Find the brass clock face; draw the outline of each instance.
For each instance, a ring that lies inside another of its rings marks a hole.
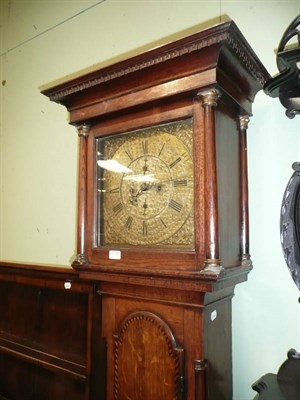
[[[159,125],[127,133],[96,139],[97,152],[98,212],[97,246],[127,247],[138,246],[165,248],[175,248],[194,249],[194,215],[193,211],[194,195],[193,156],[192,158],[193,136],[192,119]]]

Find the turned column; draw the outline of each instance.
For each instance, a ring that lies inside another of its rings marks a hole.
[[[240,235],[240,247],[241,261],[242,265],[247,266],[251,265],[252,263],[249,252],[249,217],[248,194],[248,176],[247,153],[247,132],[249,120],[249,116],[241,116],[239,119],[240,145],[240,182],[241,204],[241,209],[240,224],[241,228]]]
[[[209,89],[198,94],[204,111],[204,142],[205,172],[204,176],[205,184],[205,238],[205,262],[204,260],[205,269],[211,270],[220,269],[219,248],[218,215],[218,204],[217,181],[216,149],[215,126],[215,110],[218,104],[219,92],[215,89]]]
[[[84,124],[77,127],[78,134],[79,138],[79,156],[78,179],[78,215],[77,222],[78,220],[77,231],[77,254],[73,263],[73,265],[78,266],[83,265],[88,263],[88,260],[86,252],[86,233],[87,211],[87,139],[89,132],[90,127]]]

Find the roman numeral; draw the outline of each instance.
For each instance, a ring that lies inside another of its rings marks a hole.
[[[130,150],[125,150],[125,152],[128,157],[132,162],[133,158],[133,157],[131,153],[130,154]]]
[[[146,140],[142,142],[142,146],[144,155],[148,154],[148,140]]]
[[[184,152],[181,156],[183,157],[181,158],[187,161],[189,158],[190,160],[190,157],[188,153],[186,152]]]
[[[126,221],[125,224],[125,228],[128,230],[130,230],[132,225],[133,219],[131,216],[129,216]]]
[[[167,228],[167,226],[163,219],[161,218],[160,217],[160,221],[164,228]]]
[[[178,212],[181,212],[183,205],[179,203],[172,199],[171,199],[168,204],[169,207]]]
[[[181,157],[178,157],[177,159],[172,162],[169,166],[171,168],[172,168],[178,164],[181,160]]]
[[[148,230],[147,222],[145,221],[143,221],[143,235],[146,236],[147,236]]]
[[[120,192],[120,188],[118,187],[112,189],[111,188],[110,193],[114,194],[112,193],[119,193]]]
[[[116,215],[120,213],[120,212],[123,208],[123,204],[121,202],[119,203],[113,207],[113,211]]]
[[[164,143],[161,148],[159,152],[158,156],[160,156],[165,146],[165,143]]]
[[[183,180],[177,179],[173,181],[173,185],[174,187],[187,186],[187,179],[181,179]]]

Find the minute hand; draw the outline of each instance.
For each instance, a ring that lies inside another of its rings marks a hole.
[[[159,192],[165,184],[169,183],[173,183],[174,188],[175,187],[182,186],[187,186],[189,181],[188,179],[184,178],[173,178],[175,179],[170,179],[159,182],[154,182],[144,183],[139,191],[144,191],[152,189],[157,189]]]
[[[171,179],[163,181],[162,181],[159,183],[155,183],[156,186],[160,185],[160,186],[167,183],[171,183],[172,182],[175,187],[178,186],[187,186],[189,181],[191,181],[186,178],[173,178],[175,179]]]
[[[132,202],[136,204],[137,200],[138,197],[148,191],[152,189],[155,189],[160,192],[165,184],[173,182],[174,187],[185,186],[187,186],[188,182],[189,181],[185,178],[181,178],[183,179],[171,179],[159,182],[145,182],[141,184],[140,188],[135,195],[131,194],[130,196],[133,201]]]

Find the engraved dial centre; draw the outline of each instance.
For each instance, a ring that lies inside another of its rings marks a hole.
[[[123,203],[128,207],[128,213],[134,217],[138,218],[147,219],[155,218],[162,213],[165,207],[167,207],[172,191],[172,180],[167,164],[157,157],[150,156],[146,157],[143,156],[136,159],[129,164],[128,167],[132,172],[123,176],[121,184],[121,195]]]

